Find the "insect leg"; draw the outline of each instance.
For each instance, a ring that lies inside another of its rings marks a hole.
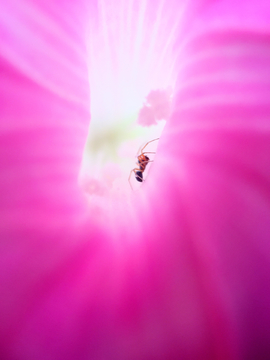
[[[143,153],[144,148],[150,143],[154,141],[159,140],[159,138],[155,139],[154,139],[146,143],[142,149],[141,148],[141,153]]]

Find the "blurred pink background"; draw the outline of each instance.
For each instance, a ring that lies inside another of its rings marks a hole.
[[[0,261],[0,358],[4,360],[65,359],[130,359],[270,359],[270,286],[269,238],[270,230],[270,166],[269,162],[270,144],[269,122],[270,118],[270,4],[266,1],[172,1],[165,2],[167,10],[182,17],[174,33],[175,70],[177,74],[172,113],[165,126],[149,176],[139,191],[107,203],[104,197],[102,206],[95,208],[88,204],[77,182],[90,119],[90,89],[88,77],[87,51],[89,20],[93,21],[100,10],[100,2],[11,0],[1,1],[0,22],[0,62],[1,66],[0,97],[1,220]],[[130,6],[147,7],[149,15],[157,6],[155,1],[138,1],[137,6],[130,0]],[[113,11],[113,1],[103,2]],[[151,16],[144,21],[154,22],[156,17]]]

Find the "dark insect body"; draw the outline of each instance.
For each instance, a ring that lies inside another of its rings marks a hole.
[[[136,171],[135,174],[135,179],[139,182],[143,182],[143,175],[142,171]]]
[[[138,156],[138,160],[139,170],[135,171],[135,177],[137,181],[142,182],[143,182],[143,172],[144,172],[146,167],[150,160],[149,157],[143,154],[142,154]]]
[[[129,182],[130,182],[130,178],[133,171],[135,175],[135,179],[139,182],[143,182],[144,181],[143,176],[143,174],[149,162],[151,162],[154,160],[150,160],[148,156],[144,154],[155,154],[155,152],[143,152],[143,151],[148,144],[154,141],[159,140],[159,138],[157,138],[146,143],[146,144],[141,150],[141,154],[137,157],[138,161],[137,163],[138,167],[131,170],[129,178]],[[130,184],[130,185],[133,190],[131,183]]]

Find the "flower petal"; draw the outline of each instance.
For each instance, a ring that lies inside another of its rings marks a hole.
[[[89,213],[77,180],[89,120],[88,89],[84,34],[86,23],[84,2],[37,3],[13,1],[3,5],[1,30],[4,34],[0,58],[3,75],[0,90],[3,111],[1,127],[1,272],[0,339],[3,359],[90,359],[205,359],[266,358],[270,356],[268,330],[270,317],[269,262],[269,146],[269,61],[269,4],[265,1],[216,2],[198,1],[188,3],[176,42],[178,76],[173,111],[158,145],[155,161],[142,188],[121,201],[108,202],[101,214]],[[104,228],[95,219],[105,217]],[[178,2],[172,2],[173,6],[178,10]]]

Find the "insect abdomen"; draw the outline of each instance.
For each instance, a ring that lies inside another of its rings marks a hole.
[[[143,175],[142,171],[136,171],[135,173],[135,177],[137,181],[142,182],[143,182]]]

